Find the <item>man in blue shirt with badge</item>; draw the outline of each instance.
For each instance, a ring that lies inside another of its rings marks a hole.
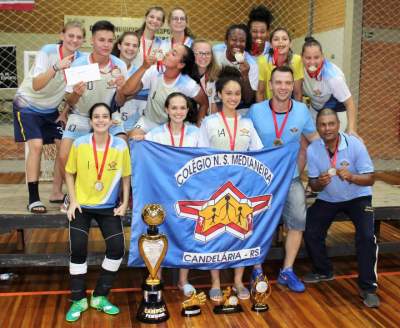
[[[333,269],[326,252],[325,239],[330,225],[338,212],[343,212],[348,215],[354,224],[356,233],[355,239],[359,272],[358,283],[364,304],[368,307],[378,307],[380,302],[376,294],[377,284],[377,275],[376,271],[377,253],[376,239],[374,235],[374,212],[371,205],[372,197],[372,186],[374,182],[374,170],[372,162],[365,146],[357,137],[338,132],[340,125],[336,111],[329,109],[322,109],[317,116],[317,129],[322,139],[317,140],[310,144],[307,151],[309,183],[313,191],[319,191],[317,199],[307,212],[307,218],[306,229],[304,237],[307,249],[313,264],[313,271],[304,277],[304,281],[308,283],[315,283],[333,279]]]
[[[293,73],[290,67],[284,66],[277,67],[272,71],[270,85],[273,95],[272,99],[255,104],[251,107],[247,115],[253,122],[255,128],[265,148],[278,147],[291,142],[300,143],[300,139],[303,134],[309,142],[318,138],[318,134],[311,116],[308,109],[305,104],[295,101],[291,99],[294,84]],[[299,175],[298,168],[296,168],[293,178],[283,210],[282,215],[284,223],[288,231],[285,243],[285,257],[282,269],[279,274],[278,283],[287,286],[291,291],[302,292],[305,290],[305,286],[293,271],[293,265],[300,247],[306,220],[306,205],[304,188],[300,180]],[[253,280],[262,273],[261,265],[255,265],[252,275]]]

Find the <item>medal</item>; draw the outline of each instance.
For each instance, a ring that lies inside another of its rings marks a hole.
[[[224,112],[221,111],[220,113],[223,120],[223,122],[227,130],[230,142],[230,150],[233,151],[234,151],[236,138],[237,130],[237,115],[235,112],[234,123],[234,132],[232,137],[232,135],[228,124],[226,120],[226,118]]]
[[[100,181],[96,181],[96,183],[94,185],[95,190],[99,192],[101,192],[103,190],[104,186],[102,182]]]
[[[332,167],[328,169],[328,173],[331,177],[336,175],[336,168]]]
[[[327,172],[331,177],[335,176],[337,173],[336,167],[337,157],[338,147],[340,138],[338,135],[336,142],[336,144],[333,156],[330,156],[330,153],[328,147],[326,147],[327,152],[330,163],[330,167]]]
[[[277,120],[276,116],[276,113],[274,109],[273,108],[272,101],[269,102],[270,107],[272,111],[272,113],[274,125],[275,130],[276,138],[273,142],[274,146],[279,146],[283,145],[282,135],[286,124],[288,119],[288,117],[292,103],[290,99],[289,101],[289,105],[284,118],[282,124],[280,128],[279,129]]]
[[[101,165],[99,171],[98,159],[96,146],[96,142],[93,134],[92,136],[93,152],[95,163],[96,170],[97,174],[97,180],[94,185],[94,189],[99,192],[100,192],[104,189],[104,185],[102,181],[101,180],[105,165],[110,143],[110,135],[107,136],[106,146],[105,149],[104,154]]]

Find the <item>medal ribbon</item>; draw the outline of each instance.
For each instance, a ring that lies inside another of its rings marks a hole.
[[[146,52],[146,44],[144,36],[144,35],[143,33],[141,40],[142,38],[141,42],[143,45],[143,60],[145,61],[147,56],[149,56],[153,45],[154,39],[153,37],[153,41],[152,39],[150,46],[147,52],[147,55]]]
[[[272,61],[273,65],[276,65],[274,66],[279,67],[283,65],[284,63],[285,62],[279,63],[278,58],[279,60],[279,50],[278,48],[274,48],[273,50]]]
[[[333,156],[331,157],[328,147],[326,147],[326,150],[328,154],[328,156],[330,163],[330,167],[332,168],[336,168],[337,159],[338,147],[340,138],[338,135],[336,142],[336,144]]]
[[[105,165],[110,143],[110,135],[108,135],[105,149],[104,154],[101,165],[100,170],[99,172],[98,161],[96,145],[96,142],[94,136],[95,135],[92,135],[93,151],[96,169],[97,175],[97,181],[101,181],[101,180]]]
[[[237,123],[238,125],[237,119],[237,115],[235,112],[234,123],[234,127],[233,138],[229,127],[225,115],[222,111],[220,113],[223,120],[223,122],[227,130],[229,136],[230,144],[230,150],[233,151],[234,151],[236,138],[237,130]]]
[[[64,57],[62,49],[62,45],[60,45],[59,47],[59,51],[60,63]],[[65,71],[63,68],[62,70],[64,77],[65,82],[66,80],[66,76]]]
[[[254,41],[252,44],[251,54],[254,56],[258,56],[262,53],[263,49],[261,46],[261,43]]]
[[[183,123],[181,130],[180,136],[179,147],[182,147],[184,138],[184,134],[185,126]],[[170,125],[170,123],[167,124],[170,136],[171,144],[171,145],[175,147],[175,144],[174,139]]]
[[[208,80],[208,76],[207,72],[203,75],[204,79],[204,84],[202,81],[203,80],[201,77],[200,80],[200,86],[203,90],[207,97],[208,97],[208,93],[206,91],[206,87]]]
[[[292,104],[291,100],[289,100],[289,103],[288,110],[286,111],[284,119],[280,128],[279,129],[275,111],[272,105],[272,101],[270,101],[270,107],[272,111],[272,113],[274,124],[275,131],[276,137],[277,139],[281,139],[282,134],[284,130],[285,125],[286,125],[290,109]]]
[[[323,60],[318,67],[316,71],[312,72],[311,72],[307,70],[306,70],[310,78],[313,78],[317,80],[317,81],[323,79],[321,78],[323,77],[319,76],[321,72],[323,65]]]
[[[171,51],[174,47],[175,43],[173,37],[171,39]],[[183,41],[182,45],[185,45],[185,41],[186,42],[188,37],[186,35]]]

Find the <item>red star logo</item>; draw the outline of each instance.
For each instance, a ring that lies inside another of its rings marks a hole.
[[[175,205],[176,212],[179,216],[195,220],[196,221],[195,234],[195,239],[206,242],[218,236],[226,231],[238,238],[245,239],[253,233],[253,217],[269,208],[272,197],[272,195],[265,195],[252,197],[248,197],[244,194],[229,181],[223,185],[207,200],[194,200],[190,201],[186,200],[178,201]]]

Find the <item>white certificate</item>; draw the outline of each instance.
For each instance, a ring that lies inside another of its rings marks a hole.
[[[82,81],[83,82],[87,82],[99,80],[101,79],[98,63],[93,63],[95,64],[91,64],[85,65],[72,67],[67,69],[65,69],[65,73],[68,87],[69,86],[73,86]]]

